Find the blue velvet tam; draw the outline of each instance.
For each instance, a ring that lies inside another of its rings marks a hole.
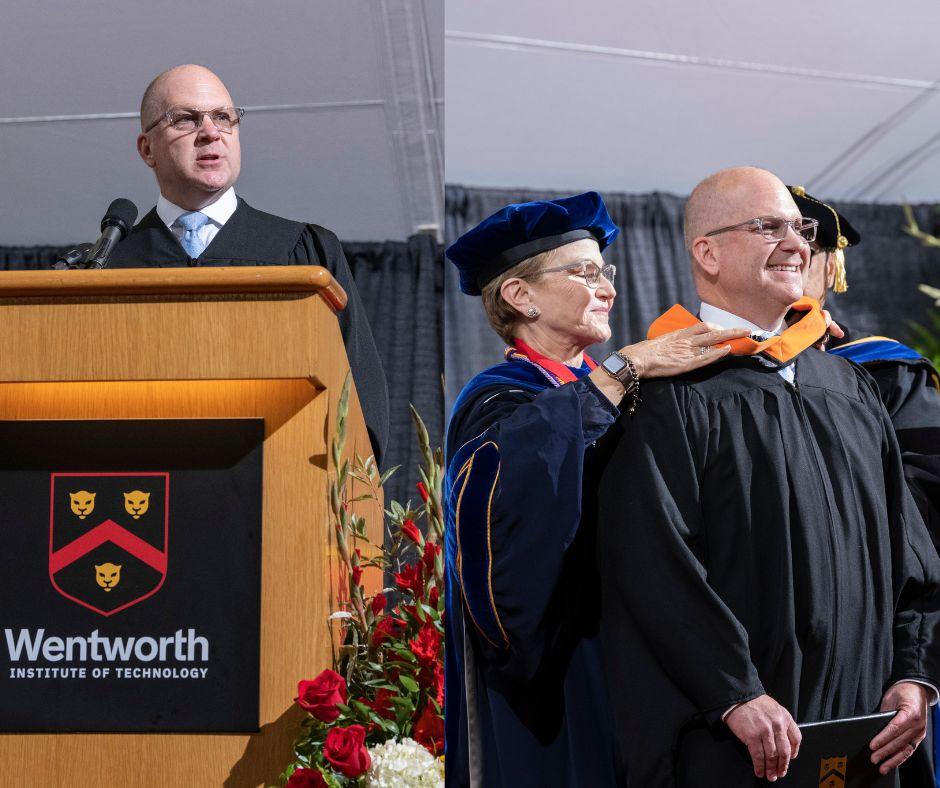
[[[483,287],[505,271],[528,258],[575,241],[587,238],[596,240],[602,252],[616,237],[620,230],[611,220],[601,197],[597,192],[591,191],[582,194],[550,201],[535,201],[508,205],[464,234],[446,250],[446,254],[459,270],[461,291],[469,295],[480,295]]]

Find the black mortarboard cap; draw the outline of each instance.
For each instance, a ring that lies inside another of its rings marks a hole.
[[[860,235],[851,225],[848,221],[831,206],[817,199],[806,193],[804,188],[800,186],[788,186],[795,202],[803,217],[816,219],[819,223],[816,242],[822,249],[833,250],[843,249],[858,244],[860,240]]]
[[[809,195],[802,186],[788,186],[794,201],[804,218],[813,218],[819,222],[817,230],[816,243],[822,249],[835,252],[836,265],[833,289],[836,293],[844,292],[848,287],[846,279],[844,253],[845,248],[858,244],[861,240],[859,234],[844,217],[831,206]]]

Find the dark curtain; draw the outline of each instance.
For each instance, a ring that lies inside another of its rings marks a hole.
[[[432,446],[441,446],[443,427],[443,292],[442,247],[429,235],[416,235],[403,242],[367,243],[343,243],[344,248],[369,318],[388,381],[390,408],[390,435],[384,464],[386,468],[402,465],[386,485],[386,500],[417,501],[418,466],[421,458],[408,405],[413,403],[428,428]]]
[[[614,349],[643,338],[649,324],[669,306],[679,302],[694,312],[698,305],[683,239],[682,223],[685,198],[663,193],[639,194],[603,193],[609,212],[623,232],[603,256],[617,267],[616,288],[618,293],[611,317],[613,340],[590,351],[596,359]],[[940,287],[940,248],[928,248],[903,232],[904,219],[901,206],[838,202],[835,207],[850,220],[863,238],[859,246],[846,250],[848,292],[830,296],[827,306],[839,320],[855,328],[910,341],[909,321],[924,323],[932,302],[916,289],[920,282]],[[480,370],[501,359],[503,344],[487,324],[479,299],[459,293],[455,267],[447,261],[445,265],[445,322],[446,402],[448,409],[465,381]],[[453,185],[446,187],[445,243],[451,244],[458,236],[509,203],[561,197],[565,193],[470,188]],[[940,233],[940,216],[933,206],[923,205],[913,207],[922,230]]]
[[[371,323],[388,382],[390,406],[390,431],[385,467],[403,466],[387,483],[386,500],[418,500],[415,487],[420,456],[407,404],[413,403],[426,423],[434,446],[440,445],[443,426],[443,394],[441,382],[443,359],[442,249],[430,235],[416,235],[403,242],[352,242],[342,244]],[[69,247],[0,247],[0,270],[46,269]]]

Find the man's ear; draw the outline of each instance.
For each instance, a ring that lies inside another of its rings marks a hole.
[[[826,259],[825,278],[826,276],[826,291],[832,288],[834,284],[836,266],[835,253],[831,252],[827,252]]]
[[[505,302],[522,315],[526,315],[528,308],[533,305],[532,294],[527,281],[523,279],[513,277],[508,279],[503,282],[500,288],[500,293]]]
[[[149,138],[146,134],[142,133],[137,137],[137,150],[140,156],[147,166],[153,168],[155,167],[155,161],[153,157]]]
[[[718,246],[716,239],[700,236],[693,240],[691,247],[691,254],[698,266],[704,274],[710,278],[717,277],[720,267],[720,260]]]

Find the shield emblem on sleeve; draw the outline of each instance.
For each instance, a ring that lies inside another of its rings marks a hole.
[[[156,594],[166,580],[168,553],[169,472],[130,472],[126,473],[51,473],[49,574],[53,586],[64,597],[103,616],[111,616]]]

